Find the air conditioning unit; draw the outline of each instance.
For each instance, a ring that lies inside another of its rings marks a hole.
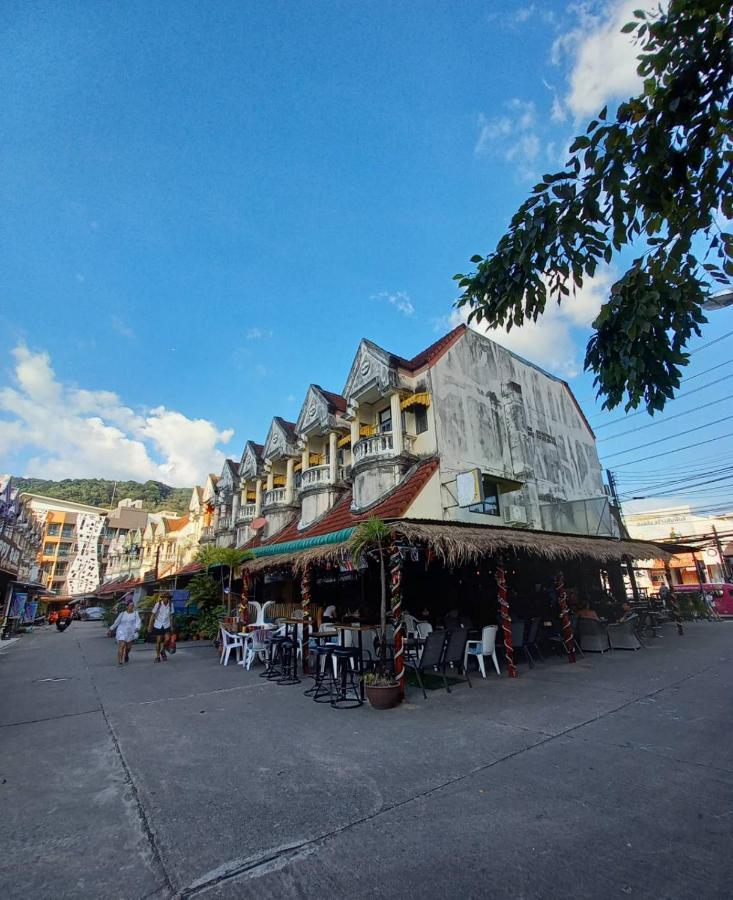
[[[502,512],[504,523],[510,526],[528,526],[528,514],[525,506],[513,504],[503,508]]]

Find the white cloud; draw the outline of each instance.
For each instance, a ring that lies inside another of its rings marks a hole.
[[[565,98],[565,105],[576,118],[586,117],[597,113],[609,100],[626,98],[636,93],[642,81],[636,72],[639,49],[633,42],[633,35],[621,34],[621,27],[634,19],[633,13],[637,8],[650,12],[659,6],[658,0],[613,0],[603,6],[599,13],[593,13],[587,3],[572,7],[578,18],[575,26],[555,39],[552,50],[552,60],[557,63],[568,57],[571,63],[568,92]]]
[[[372,300],[384,300],[396,308],[400,312],[409,317],[414,314],[415,308],[409,295],[405,291],[391,292],[384,291],[371,296]]]
[[[251,327],[246,333],[245,337],[247,341],[261,340],[272,337],[273,333],[271,329],[264,329],[257,327]]]
[[[481,113],[478,118],[479,135],[474,150],[476,156],[494,155],[515,166],[518,176],[523,179],[532,178],[535,172],[535,165],[540,149],[540,139],[535,129],[536,119],[535,103],[514,98],[503,104],[507,112],[501,116],[489,119]]]
[[[491,329],[483,323],[470,325],[491,339],[528,360],[566,377],[574,377],[582,368],[582,349],[576,341],[580,336],[574,333],[574,329],[587,329],[596,317],[602,304],[607,299],[612,279],[611,271],[602,271],[592,279],[586,279],[583,288],[564,300],[560,307],[554,300],[548,300],[544,314],[535,322],[528,320],[520,327]],[[467,320],[468,310],[464,307],[452,313],[448,324],[453,327]]]
[[[111,327],[120,335],[127,338],[135,338],[135,331],[118,315],[113,315],[111,318]]]
[[[141,413],[125,406],[117,395],[110,391],[84,389],[58,381],[47,353],[31,351],[22,344],[12,351],[15,360],[14,385],[0,388],[0,453],[31,455],[25,468],[28,475],[51,478],[98,477],[140,480],[155,479],[177,486],[191,486],[201,480],[208,471],[218,471],[226,456],[216,445],[228,443],[233,434],[231,429],[222,430],[206,419],[190,419],[181,413],[161,406]]]

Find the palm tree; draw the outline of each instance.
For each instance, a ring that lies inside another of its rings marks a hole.
[[[379,560],[380,570],[381,599],[380,620],[380,669],[382,675],[386,674],[386,634],[387,600],[386,568],[385,561],[389,545],[393,537],[392,529],[380,518],[373,517],[358,525],[350,538],[349,545],[354,562],[357,567],[363,554],[370,552],[376,552]]]
[[[244,551],[236,548],[205,546],[198,551],[196,561],[202,564],[207,572],[214,566],[228,567],[228,587],[227,610],[231,611],[231,592],[234,569],[246,561],[254,558],[254,554],[248,550]]]

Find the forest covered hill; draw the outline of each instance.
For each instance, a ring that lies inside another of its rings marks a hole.
[[[187,512],[191,495],[192,488],[174,488],[163,483],[151,480],[144,483],[132,481],[115,481],[95,478],[85,479],[66,479],[58,481],[34,478],[20,478],[13,476],[13,484],[23,492],[40,494],[49,497],[109,508],[112,502],[116,505],[119,500],[126,498],[143,501],[143,506],[147,511],[153,512],[164,509],[178,512],[182,514]]]

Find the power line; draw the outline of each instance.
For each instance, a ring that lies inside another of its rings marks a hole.
[[[684,450],[704,445],[733,436],[732,432],[699,442],[668,450],[662,453],[657,454],[619,464],[614,467],[616,469],[644,461],[647,461]]]
[[[691,412],[696,412],[730,399],[733,395],[728,395],[727,397],[721,398],[696,407],[693,411],[687,410],[681,412],[632,429],[600,439],[597,443],[606,440],[614,439],[652,427],[659,425],[663,425],[677,418],[691,414]]]
[[[700,351],[721,341],[728,337],[733,336],[733,331],[731,331],[690,351],[690,356],[694,355]]]
[[[729,380],[729,376],[724,376],[720,378],[692,390],[684,392],[671,399],[669,402],[673,402],[684,397],[697,393],[723,381]],[[613,424],[626,421],[631,418],[644,414],[648,414],[647,409],[642,409],[630,414],[619,417],[594,428],[595,431],[608,427]]]
[[[733,477],[727,473],[733,473],[733,466],[729,466],[706,472],[692,473],[688,476],[681,476],[677,478],[665,478],[657,476],[653,482],[645,484],[640,484],[638,488],[623,490],[624,494],[632,492],[638,489],[645,490],[653,490],[658,487],[663,488],[670,487],[676,484],[681,484],[684,486],[693,486],[696,484],[707,483],[711,480],[715,480],[719,477]],[[701,481],[701,479],[706,479],[706,481]]]
[[[606,455],[605,458],[609,458],[631,452],[661,443],[670,440],[669,436],[644,444],[635,446],[622,451],[618,451],[611,454]],[[704,429],[728,420],[733,419],[733,414],[710,422],[677,433],[674,437],[678,437]]]
[[[727,365],[731,364],[732,360],[727,360],[723,362],[695,374],[683,377],[682,381],[687,382]],[[703,345],[690,353],[691,356],[708,346],[732,335],[733,331],[716,339],[708,344]],[[597,403],[601,398],[595,395],[577,401],[581,405],[588,403]],[[678,399],[677,397],[672,399]]]

